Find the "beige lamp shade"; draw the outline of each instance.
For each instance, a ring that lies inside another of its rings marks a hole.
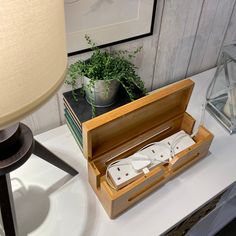
[[[65,74],[67,63],[67,59],[65,37],[64,8],[64,4],[63,0],[1,0],[0,7],[0,130],[13,123],[18,121],[48,100],[57,90],[65,78]]]

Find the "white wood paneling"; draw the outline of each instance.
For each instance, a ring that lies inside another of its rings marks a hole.
[[[189,76],[200,72],[206,70],[215,66],[225,35],[229,22],[232,12],[234,6],[235,0],[205,0],[203,7],[201,16],[199,24],[191,57],[187,74]]]
[[[60,122],[61,125],[65,123],[64,111],[63,98],[63,93],[71,90],[71,86],[69,86],[65,84],[64,83],[62,87],[61,87],[57,93],[57,97],[59,110]]]
[[[223,41],[223,45],[232,44],[232,43],[236,43],[236,5],[235,3],[232,15],[228,26],[224,42]]]
[[[186,73],[189,60],[191,53],[198,24],[198,20],[200,16],[203,0],[166,0],[165,2],[163,16],[161,24],[161,29],[158,47],[157,56],[155,67],[155,71],[152,89],[165,85],[180,79],[184,77]]]
[[[37,134],[59,126],[61,122],[59,113],[57,96],[55,94],[48,102],[36,111],[21,121],[30,127],[34,134]]]
[[[149,91],[156,88],[183,78],[190,75],[195,74],[215,66],[221,46],[236,41],[236,9],[235,4],[236,0],[157,0],[156,16],[154,28],[154,35],[107,48],[107,50],[122,49],[131,49],[139,46],[143,47],[142,51],[133,62],[139,67],[138,72],[145,83],[146,87]],[[34,133],[39,133],[65,123],[62,98],[62,93],[71,89],[69,86],[63,85],[56,95],[48,103],[23,121],[33,129]],[[92,53],[84,53],[69,58],[69,65],[79,59],[87,59]]]

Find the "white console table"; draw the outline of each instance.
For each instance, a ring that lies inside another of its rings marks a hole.
[[[229,135],[206,111],[205,125],[215,136],[210,150],[211,154],[149,196],[116,219],[111,221],[106,214],[87,181],[87,168],[86,161],[66,125],[36,136],[36,139],[79,171],[79,175],[72,178],[62,171],[33,155],[23,166],[12,173],[12,178],[17,178],[12,181],[14,192],[15,205],[20,236],[30,235],[35,236],[111,236],[141,236],[145,235],[152,236],[160,235],[180,222],[220,193],[236,180],[236,135]],[[205,91],[214,73],[214,69],[197,75],[192,78],[196,83],[188,109],[189,113],[199,121]],[[20,184],[19,180],[23,182],[25,187]]]

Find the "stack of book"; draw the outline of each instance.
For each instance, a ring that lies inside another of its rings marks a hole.
[[[82,127],[82,123],[90,119],[92,119],[92,107],[87,101],[81,90],[82,89],[78,89],[74,91],[76,94],[77,99],[75,100],[71,91],[63,93],[64,111],[66,122],[77,143],[81,150],[82,152],[83,150],[83,144]],[[119,91],[118,98],[117,102],[111,106],[103,108],[96,108],[96,116],[100,115],[114,109],[127,103],[131,101],[130,100],[128,96],[125,92],[123,88],[121,87]]]

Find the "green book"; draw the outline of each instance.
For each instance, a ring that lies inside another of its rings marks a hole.
[[[77,102],[74,98],[71,91],[63,93],[63,96],[65,116],[67,124],[73,135],[81,150],[83,150],[82,126],[82,123],[88,120],[92,119],[92,110],[91,106],[87,101],[84,94],[83,96],[81,90],[82,89],[76,89],[75,92],[77,95]],[[118,98],[117,102],[112,105],[111,106],[102,108],[98,107],[96,109],[96,116],[98,116],[119,107],[125,104],[130,102],[130,100],[127,94],[122,86],[120,86],[120,88],[118,92]],[[140,98],[141,97],[145,95],[139,93]]]
[[[78,129],[71,118],[69,114],[65,111],[65,116],[67,125],[72,133],[72,134],[74,137],[76,141],[82,152],[83,152],[83,145],[82,134],[81,130]]]

